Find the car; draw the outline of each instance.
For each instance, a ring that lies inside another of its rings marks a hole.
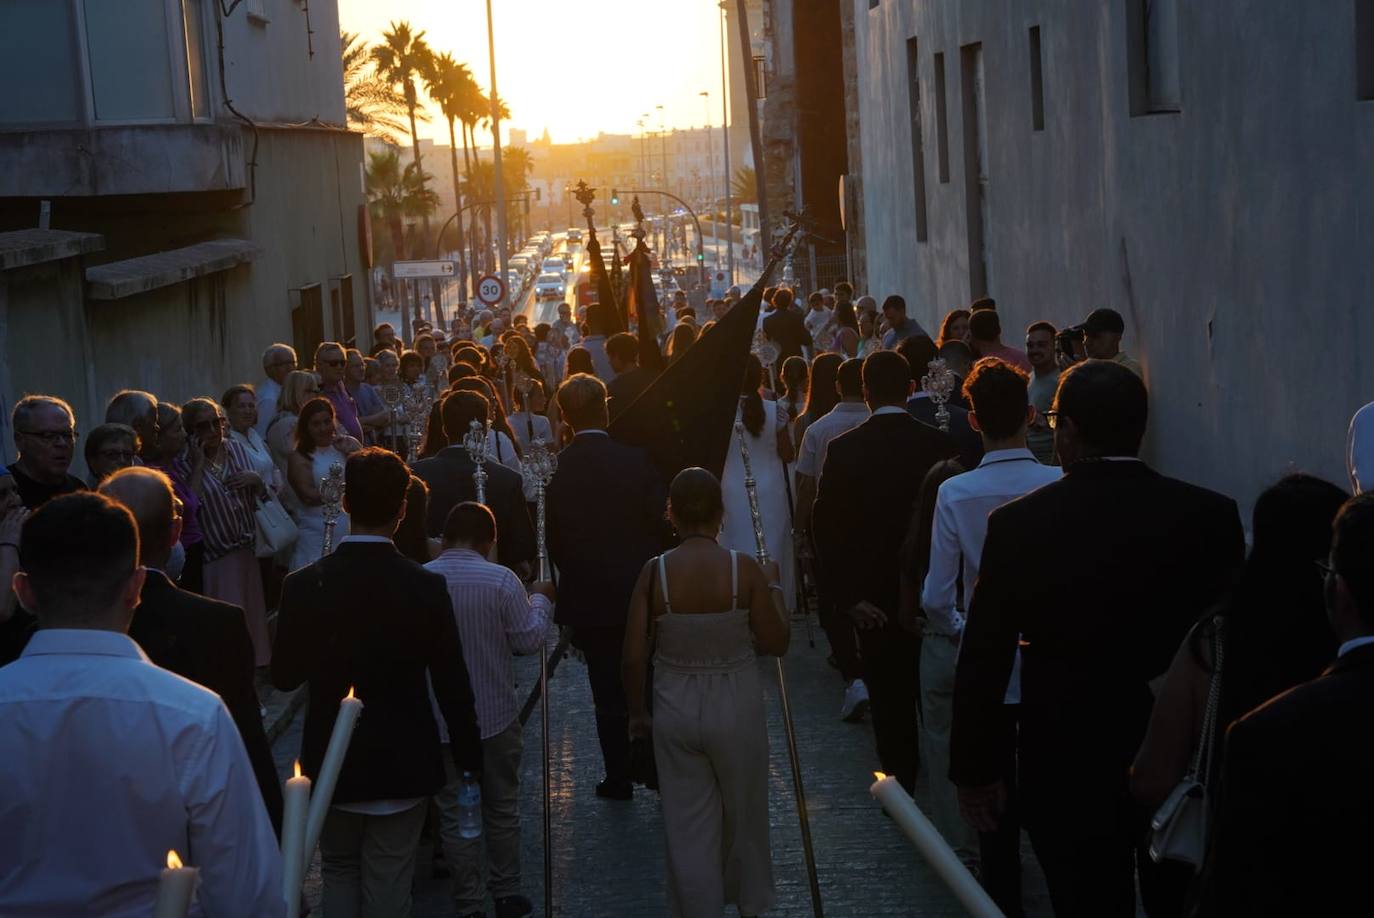
[[[566,271],[570,273],[573,269],[575,264],[575,259],[573,253],[569,251],[565,251],[560,256],[563,262]]]
[[[535,283],[535,292],[536,298],[541,300],[550,298],[559,299],[563,297],[566,285],[564,276],[560,273],[544,273],[539,276]]]
[[[566,237],[569,242],[574,242],[581,243],[583,239],[583,234],[580,228],[571,227],[567,231]]]
[[[554,274],[561,276],[565,274],[567,267],[562,257],[555,256],[546,258],[543,260],[540,271],[541,275]]]

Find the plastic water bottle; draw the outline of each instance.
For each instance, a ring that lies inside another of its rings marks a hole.
[[[479,783],[471,772],[463,772],[462,781],[458,796],[459,835],[465,839],[475,839],[480,837],[482,828],[481,809],[481,795]]]

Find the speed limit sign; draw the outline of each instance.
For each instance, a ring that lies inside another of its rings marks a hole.
[[[477,285],[477,297],[485,306],[496,306],[504,300],[506,293],[506,284],[496,275],[486,274],[479,279]]]

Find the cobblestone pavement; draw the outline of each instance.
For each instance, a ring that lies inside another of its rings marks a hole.
[[[792,649],[785,662],[825,912],[833,918],[893,916],[957,916],[965,913],[867,792],[877,763],[870,726],[839,721],[842,682],[826,662],[825,634],[815,631],[816,648],[808,648],[804,626],[794,626]],[[550,715],[554,913],[567,918],[609,918],[668,915],[664,891],[662,826],[656,795],[638,788],[633,802],[604,801],[593,794],[602,769],[585,669],[577,660],[565,659],[551,680]],[[778,898],[772,916],[805,916],[812,910],[772,659],[763,661],[769,698],[771,832]],[[521,807],[524,889],[543,915],[540,728],[538,708],[526,728]],[[453,916],[446,880],[432,877],[429,846],[424,844],[416,874],[415,918]],[[1041,873],[1024,843],[1028,914],[1034,918],[1051,915]],[[283,775],[299,749],[302,716],[298,714],[273,747]],[[536,658],[518,660],[521,698],[538,677]],[[307,897],[320,916],[318,859],[306,881]],[[928,795],[922,779],[916,798],[925,807]]]

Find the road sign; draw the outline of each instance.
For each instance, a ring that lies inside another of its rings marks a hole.
[[[456,262],[452,260],[427,260],[423,261],[395,261],[395,278],[449,278],[457,276]]]
[[[496,306],[504,300],[506,293],[506,285],[500,278],[494,275],[489,274],[481,277],[477,284],[477,299],[487,306]]]

